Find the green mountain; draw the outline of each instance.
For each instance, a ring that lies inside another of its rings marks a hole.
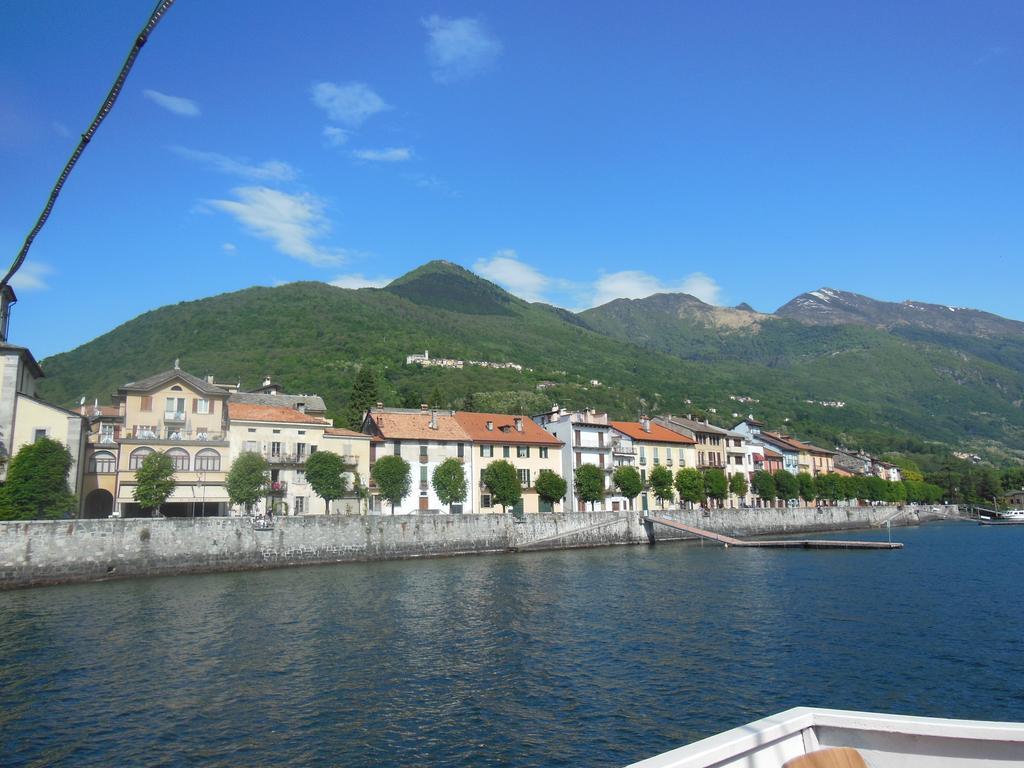
[[[268,374],[291,391],[322,394],[333,416],[342,416],[358,365],[371,363],[381,372],[381,399],[391,404],[415,406],[441,393],[436,405],[539,412],[554,403],[607,410],[614,416],[633,419],[641,412],[697,413],[725,425],[748,412],[814,440],[883,449],[913,446],[922,451],[926,440],[953,446],[1013,451],[1024,436],[1024,354],[1017,355],[1020,340],[993,334],[980,354],[964,349],[948,328],[932,329],[905,324],[891,330],[861,323],[813,323],[754,312],[748,308],[714,308],[686,295],[659,295],[640,300],[618,300],[578,315],[543,304],[526,302],[462,268],[446,262],[430,262],[381,289],[350,290],[312,282],[246,290],[152,310],[77,349],[45,359],[44,396],[70,406],[83,395],[106,402],[117,386],[169,367],[176,357],[189,372],[254,387]],[[406,356],[427,349],[435,357],[520,364],[522,371],[468,365],[461,370],[405,365]],[[841,409],[820,403],[843,401]]]

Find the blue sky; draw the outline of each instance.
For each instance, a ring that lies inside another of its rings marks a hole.
[[[1024,5],[1016,1],[924,2],[365,3],[177,1],[142,52],[119,102],[78,165],[19,277],[10,341],[31,347],[39,358],[77,346],[151,308],[256,285],[315,279],[346,286],[379,285],[432,258],[456,261],[526,297],[575,309],[663,290],[687,290],[709,301],[771,311],[801,292],[828,285],[881,298],[973,306],[1024,320],[1019,297],[1024,275]],[[0,10],[0,243],[4,265],[13,259],[63,163],[102,100],[153,2],[14,0]]]

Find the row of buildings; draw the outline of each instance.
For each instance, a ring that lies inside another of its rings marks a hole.
[[[21,413],[9,450],[45,435],[67,444],[76,462],[69,483],[80,498],[83,517],[134,516],[145,514],[134,501],[135,473],[147,455],[159,450],[174,460],[176,486],[162,510],[165,515],[200,516],[231,514],[225,482],[232,460],[246,451],[266,457],[271,473],[268,495],[260,507],[284,514],[391,512],[370,479],[370,468],[383,455],[401,455],[412,467],[411,491],[393,510],[400,515],[421,512],[485,513],[499,511],[481,479],[491,461],[506,460],[517,469],[524,494],[515,512],[530,513],[585,508],[571,483],[577,468],[588,463],[602,470],[606,494],[597,509],[654,508],[658,504],[646,483],[654,467],[720,469],[729,475],[785,469],[794,473],[878,474],[880,467],[891,480],[894,468],[861,455],[849,455],[825,449],[770,430],[751,416],[729,430],[689,417],[670,415],[619,422],[593,410],[572,410],[555,406],[540,415],[526,416],[444,410],[387,408],[380,404],[366,412],[360,432],[337,428],[326,415],[326,405],[320,396],[286,393],[269,378],[256,390],[193,375],[178,367],[120,386],[109,405],[83,404],[76,412],[45,404],[35,397],[34,384],[42,373],[26,350],[4,346],[1,386],[17,389],[16,407]],[[305,461],[319,449],[342,455],[347,466],[350,494],[327,507],[305,480]],[[464,464],[469,491],[466,501],[447,510],[437,497],[431,481],[434,468],[450,457]],[[538,474],[547,468],[566,479],[568,491],[561,503],[546,503],[533,488]],[[611,476],[620,466],[636,466],[646,488],[633,502],[617,494]],[[750,493],[743,497],[730,496],[726,504],[734,507],[759,503]]]

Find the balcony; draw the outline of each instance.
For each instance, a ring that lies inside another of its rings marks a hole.
[[[293,465],[300,465],[304,464],[308,456],[307,454],[266,451],[262,454],[271,465],[280,465],[284,464]]]
[[[268,495],[276,496],[281,495],[286,495],[288,490],[288,485],[287,481],[274,481],[270,483],[268,490]]]
[[[145,442],[213,442],[222,443],[227,441],[227,433],[205,429],[187,430],[170,426],[164,427],[145,425],[137,425],[123,432],[122,440]]]
[[[184,411],[165,411],[163,418],[164,423],[180,424],[184,423],[186,419],[186,415]]]
[[[647,458],[645,456],[641,456],[639,459],[639,464],[642,466],[646,466],[647,462]]]
[[[612,453],[617,455],[634,456],[636,455],[636,448],[620,443],[613,442],[612,447]]]
[[[674,463],[672,458],[666,458],[665,463],[668,466],[673,466]]]
[[[429,490],[429,483],[426,481],[420,481],[419,486],[420,490],[423,491]]]

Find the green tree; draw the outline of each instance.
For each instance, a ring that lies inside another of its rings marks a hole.
[[[133,492],[133,498],[142,509],[159,514],[160,508],[173,491],[175,486],[174,475],[175,470],[173,460],[164,453],[154,452],[147,455],[141,463],[135,475],[137,484]]]
[[[730,493],[738,498],[742,504],[749,490],[749,484],[745,475],[743,472],[737,472],[729,477],[729,489]]]
[[[253,507],[265,496],[269,482],[269,465],[266,459],[258,453],[252,452],[244,452],[234,459],[226,477],[226,488],[230,501],[234,504],[243,506],[247,514],[251,514]]]
[[[544,469],[539,472],[535,481],[535,488],[540,498],[552,505],[563,500],[567,491],[567,484],[564,478],[551,470]]]
[[[774,476],[777,497],[783,500],[795,499],[799,494],[799,481],[795,475],[785,470],[778,470]]]
[[[452,504],[462,504],[467,498],[467,484],[463,465],[457,458],[448,458],[441,462],[434,470],[431,477],[433,489],[441,502],[449,506],[449,512]]]
[[[411,488],[411,472],[409,463],[400,457],[392,455],[379,458],[371,468],[371,478],[377,486],[381,496],[390,503],[392,516],[394,514],[394,508],[409,492]]]
[[[345,412],[344,420],[347,427],[359,431],[362,427],[362,421],[366,411],[375,405],[379,398],[378,383],[378,376],[376,371],[371,365],[362,365],[357,373]]]
[[[820,475],[814,478],[814,490],[815,498],[822,499],[829,502],[836,502],[840,497],[840,484],[841,476],[835,473],[829,473]]]
[[[762,501],[771,504],[777,497],[777,490],[774,478],[772,474],[765,470],[757,470],[752,477],[752,486],[754,491]]]
[[[899,467],[902,480],[920,481],[924,481],[924,476],[920,468],[916,462],[909,458],[901,456],[895,456],[889,455],[884,459]]]
[[[887,481],[882,478],[876,476],[872,476],[867,479],[866,487],[867,491],[861,496],[872,501],[881,501],[885,500],[887,492]]]
[[[447,403],[442,394],[439,386],[435,384],[428,401],[429,405],[436,408],[440,408]]]
[[[507,513],[509,507],[516,505],[522,497],[522,488],[516,468],[508,461],[498,460],[490,463],[484,470],[482,478],[484,484],[492,496],[493,502],[499,504],[503,507],[503,511]]]
[[[585,503],[591,503],[591,509],[594,510],[594,504],[604,498],[604,481],[603,472],[597,467],[591,464],[582,464],[575,469],[574,484],[577,498]]]
[[[666,466],[659,464],[652,469],[649,475],[649,482],[655,496],[659,501],[662,508],[664,507],[664,502],[670,502],[674,500],[673,474]]]
[[[799,491],[798,489],[799,496],[806,504],[810,504],[816,497],[814,479],[808,472],[802,472],[797,475]]]
[[[704,484],[704,477],[700,471],[694,468],[687,467],[677,471],[674,481],[675,487],[679,494],[682,501],[694,504],[701,503],[705,497]]]
[[[49,438],[42,438],[33,443],[24,445],[10,462],[6,482],[0,489],[0,520],[57,519],[73,515],[77,507],[77,499],[68,489],[67,479],[73,460],[69,451],[60,443]]]
[[[634,500],[643,490],[643,482],[639,473],[635,467],[628,465],[624,465],[615,469],[612,475],[612,481],[614,485],[625,498],[629,501],[630,509],[632,509]]]
[[[709,498],[713,499],[721,504],[728,494],[728,480],[724,471],[719,468],[710,468],[704,471],[704,487],[705,493]]]
[[[346,470],[346,466],[341,456],[330,451],[317,451],[308,457],[305,464],[306,479],[315,493],[325,501],[325,514],[330,514],[330,501],[343,497],[347,490],[347,481],[343,474]]]

